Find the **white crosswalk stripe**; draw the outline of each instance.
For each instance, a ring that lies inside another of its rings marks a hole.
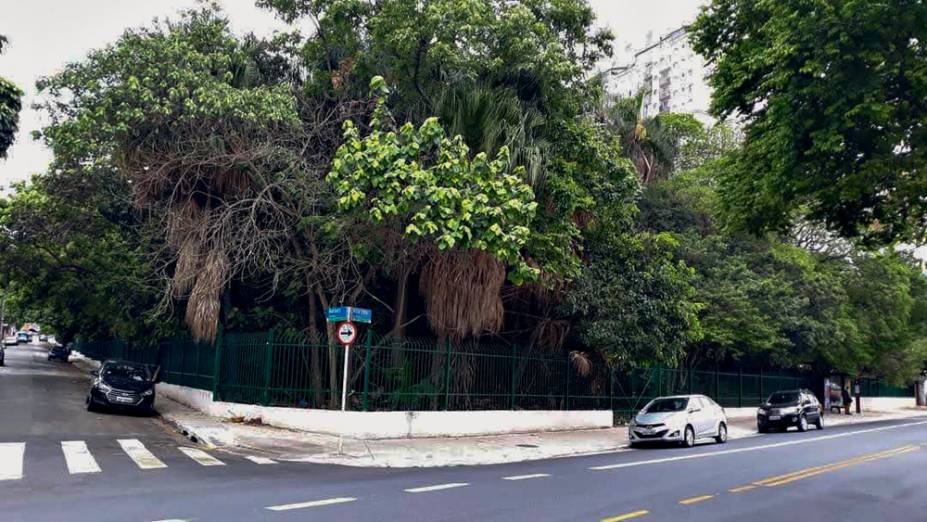
[[[93,456],[89,451],[84,441],[62,441],[61,445],[69,473],[73,474],[88,473],[99,473],[101,470]]]
[[[101,466],[84,440],[60,441],[60,446],[65,462],[68,474],[101,474],[108,464],[103,460]],[[0,481],[20,480],[24,478],[24,472],[27,442],[0,442]],[[168,466],[154,454],[138,439],[116,439],[120,447],[139,469],[144,470],[167,468]],[[225,466],[226,462],[199,448],[184,446],[178,446],[178,450],[198,464],[206,467]],[[276,460],[264,456],[245,455],[244,458],[254,464],[263,465],[279,464]],[[106,445],[102,441],[97,445]]]
[[[201,465],[206,466],[221,466],[226,464],[211,455],[199,449],[190,447],[179,447],[178,449],[192,459]]]
[[[254,456],[245,456],[246,459],[257,464],[265,465],[270,464],[276,464],[277,461],[266,457]]]
[[[0,443],[0,481],[7,480],[17,480],[23,478],[23,459],[25,451],[25,443]]]
[[[140,469],[151,469],[166,468],[167,466],[150,452],[138,439],[117,439],[118,443],[127,454],[136,464]]]

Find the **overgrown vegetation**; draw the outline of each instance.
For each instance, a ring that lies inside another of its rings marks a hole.
[[[909,378],[927,359],[927,283],[913,259],[894,250],[868,251],[830,232],[815,209],[806,218],[755,237],[729,225],[732,205],[747,204],[724,191],[745,174],[732,167],[749,155],[760,132],[749,126],[744,142],[725,124],[707,129],[689,115],[641,116],[639,100],[606,97],[592,69],[611,49],[611,34],[593,29],[594,14],[584,0],[385,1],[381,2],[263,0],[258,3],[288,21],[308,21],[316,31],[263,38],[233,35],[221,11],[209,6],[136,30],[38,83],[51,124],[40,134],[55,154],[47,173],[19,186],[0,211],[0,271],[16,314],[51,325],[65,336],[157,338],[184,328],[208,343],[225,330],[298,329],[314,340],[327,339],[324,308],[344,303],[374,308],[375,329],[394,338],[427,337],[459,343],[508,342],[529,353],[569,354],[579,368],[602,363],[624,369],[654,365],[748,365],[875,373],[898,380]],[[323,362],[314,349],[310,363],[314,388],[321,389]],[[701,48],[709,52],[708,21],[702,21]],[[396,379],[404,380],[402,353],[396,349]],[[429,382],[403,382],[411,389],[428,389]]]

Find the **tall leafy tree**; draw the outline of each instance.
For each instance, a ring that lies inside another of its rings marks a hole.
[[[5,158],[7,151],[14,141],[16,132],[18,130],[19,116],[21,109],[21,98],[23,93],[15,84],[0,76],[0,159]],[[8,39],[4,35],[0,35],[0,53],[2,53],[8,43]]]
[[[927,4],[919,0],[712,0],[691,27],[694,46],[714,67],[709,81],[714,90],[712,112],[720,117],[738,114],[745,122],[745,145],[725,163],[721,179],[723,211],[732,223],[754,232],[787,230],[795,215],[822,222],[841,235],[883,244],[897,239],[921,242],[927,222],[927,113]]]

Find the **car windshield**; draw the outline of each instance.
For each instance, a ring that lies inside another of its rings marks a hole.
[[[684,410],[688,403],[688,398],[667,398],[665,399],[656,399],[645,409],[645,413],[653,413],[676,412]]]
[[[150,374],[147,367],[124,364],[106,364],[102,370],[103,377],[112,377],[122,379],[129,379],[137,381],[146,381],[150,380]]]
[[[771,404],[788,404],[798,402],[799,398],[799,394],[796,392],[777,392],[772,394],[769,398],[768,402]]]

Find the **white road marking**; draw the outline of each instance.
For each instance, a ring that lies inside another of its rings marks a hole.
[[[353,497],[340,497],[338,498],[334,498],[298,503],[279,505],[266,507],[265,509],[273,511],[283,511],[306,508],[345,503],[356,501],[357,499]]]
[[[538,478],[542,478],[549,477],[549,474],[541,473],[534,474],[521,475],[502,477],[503,480],[515,481],[531,479]]]
[[[150,452],[145,447],[138,439],[118,439],[118,443],[127,454],[136,464],[140,469],[149,469],[166,468],[167,466]]]
[[[69,474],[90,473],[99,473],[101,470],[93,456],[89,451],[84,441],[62,441],[61,446],[66,462]]]
[[[410,493],[418,493],[442,490],[462,487],[469,486],[469,483],[448,483],[442,484],[429,486],[405,489],[404,491]]]
[[[724,455],[748,452],[800,444],[845,437],[862,434],[896,429],[927,424],[927,420],[909,423],[887,426],[834,434],[810,438],[791,440],[791,441],[718,451],[648,460],[591,467],[587,469],[598,471],[623,468],[662,463],[696,459]]]
[[[274,460],[269,458],[256,456],[246,456],[245,458],[257,464],[267,465],[268,464],[275,464],[278,463]]]
[[[186,455],[201,465],[206,466],[222,466],[226,464],[211,455],[199,449],[190,447],[179,447],[178,449]]]
[[[190,522],[191,519],[163,519],[165,520],[152,521],[155,522]]]
[[[25,443],[0,443],[0,481],[5,480],[16,480],[23,478],[23,459],[25,448]]]

